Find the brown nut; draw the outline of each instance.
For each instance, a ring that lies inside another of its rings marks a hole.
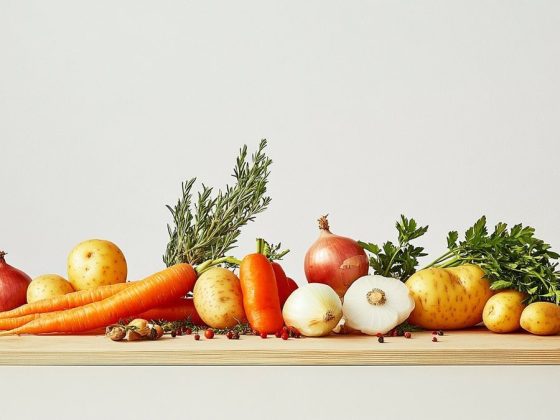
[[[138,331],[132,329],[128,329],[126,333],[126,337],[125,337],[127,341],[136,341],[141,340],[145,338],[146,337],[138,333]]]
[[[162,337],[164,333],[164,332],[163,328],[159,325],[153,325],[151,329],[150,333],[148,337],[152,340],[156,340]]]
[[[148,324],[148,321],[147,321],[143,319],[135,319],[133,320],[127,324],[127,326],[135,331],[139,334],[144,337],[147,337],[150,333],[151,329]]]
[[[111,340],[116,341],[122,341],[126,334],[125,328],[119,325],[111,325],[106,328],[106,336],[110,338]]]

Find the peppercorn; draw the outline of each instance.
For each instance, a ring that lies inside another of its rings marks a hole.
[[[411,333],[407,331],[407,332],[404,333],[404,337],[408,339],[412,338],[411,337]]]
[[[438,340],[436,336],[432,337],[432,342],[437,342]]]
[[[384,343],[384,338],[382,335],[378,337],[378,342],[380,343]]]
[[[194,340],[198,341],[199,339],[200,341],[200,336],[199,334],[195,334],[194,336]]]
[[[175,330],[172,330],[171,333],[171,337],[175,338],[177,334]]]
[[[437,335],[441,336],[445,335],[444,334],[443,330],[438,330]]]

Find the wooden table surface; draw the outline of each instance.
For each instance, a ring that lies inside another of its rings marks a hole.
[[[191,335],[173,338],[166,336],[157,341],[113,342],[103,336],[24,336],[4,337],[0,338],[0,365],[488,365],[509,364],[513,365],[560,364],[560,336],[540,337],[522,333],[500,335],[491,333],[484,329],[473,329],[464,331],[448,332],[434,343],[430,332],[413,333],[413,338],[395,337],[386,338],[384,343],[378,343],[377,338],[359,335],[293,339],[285,341],[272,337],[265,339],[253,336],[242,336],[240,340],[229,340],[224,336],[217,336],[211,340],[195,341]]]

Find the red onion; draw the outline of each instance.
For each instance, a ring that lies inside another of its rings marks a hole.
[[[357,279],[368,274],[368,259],[364,251],[357,242],[349,238],[336,235],[330,232],[327,216],[323,216],[319,220],[320,237],[317,240],[306,253],[304,266],[307,279],[310,283],[316,282],[326,284],[330,286],[342,297],[351,284]]]
[[[4,311],[13,309],[26,303],[26,291],[31,279],[27,274],[7,264],[4,257],[6,253],[0,250],[0,311]]]

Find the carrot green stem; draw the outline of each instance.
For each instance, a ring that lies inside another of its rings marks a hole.
[[[240,260],[235,258],[236,257],[228,256],[227,257],[217,258],[219,259],[205,261],[205,262],[199,265],[195,268],[195,270],[199,275],[211,268],[215,266],[220,264],[227,263],[234,265],[238,265],[242,262]]]

